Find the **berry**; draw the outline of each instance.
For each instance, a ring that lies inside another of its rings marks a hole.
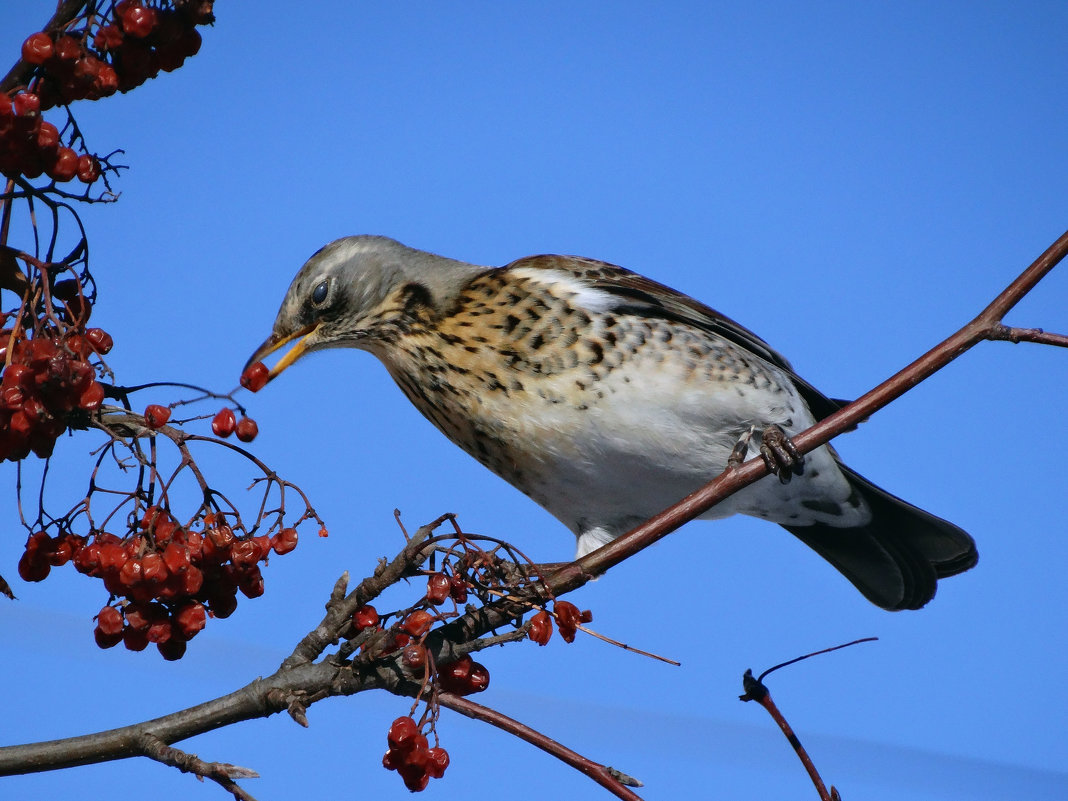
[[[106,355],[113,348],[113,339],[108,333],[98,328],[93,328],[85,330],[85,338],[93,350],[100,355]]]
[[[95,156],[84,154],[78,157],[77,170],[77,176],[79,181],[86,184],[91,184],[99,178],[101,173],[99,163]]]
[[[122,12],[117,15],[125,33],[139,39],[147,37],[155,27],[158,21],[158,15],[156,9],[132,4],[123,8]]]
[[[203,604],[196,602],[189,602],[178,609],[174,616],[174,620],[185,639],[190,639],[203,629],[206,623],[206,612]]]
[[[48,175],[58,182],[64,182],[72,180],[77,173],[78,167],[78,156],[73,149],[65,147],[58,147],[53,163],[47,166],[45,170]]]
[[[99,28],[94,38],[93,43],[94,48],[100,51],[105,51],[114,49],[121,45],[123,40],[123,34],[120,28],[115,25],[106,25]]]
[[[252,418],[247,417],[243,417],[236,425],[236,435],[239,440],[247,443],[253,441],[258,433],[258,426]]]
[[[450,596],[451,584],[448,576],[442,573],[434,573],[428,576],[426,597],[429,602],[436,605],[442,603]]]
[[[580,613],[577,607],[570,602],[557,600],[554,604],[554,613],[561,636],[566,642],[570,643],[574,641],[578,625],[583,622],[589,622],[593,617],[588,611]]]
[[[449,755],[445,749],[440,747],[429,748],[427,753],[426,768],[429,775],[433,778],[441,778],[450,763]]]
[[[551,618],[548,613],[544,611],[540,611],[532,617],[528,625],[527,632],[528,637],[539,645],[543,646],[547,644],[551,638],[552,632]]]
[[[417,744],[417,738],[422,736],[416,723],[411,717],[399,717],[392,722],[387,734],[387,740],[392,750],[407,752],[414,750]]]
[[[245,369],[240,378],[240,382],[241,386],[253,392],[258,392],[267,383],[269,376],[269,369],[261,362],[256,362]]]
[[[115,635],[116,633],[121,634],[123,629],[123,616],[118,610],[111,606],[105,606],[99,612],[97,618],[97,629],[109,637]]]
[[[166,424],[169,419],[172,411],[167,407],[156,404],[150,404],[145,408],[144,417],[146,426],[151,429],[157,429]]]
[[[103,386],[94,380],[87,389],[83,391],[78,400],[78,407],[86,411],[95,411],[100,408],[105,397],[105,392]]]
[[[54,55],[57,60],[63,62],[72,62],[78,59],[82,54],[82,47],[78,40],[73,37],[65,34],[57,39],[54,46]]]
[[[427,658],[427,653],[425,647],[419,644],[410,644],[403,649],[402,656],[402,660],[407,667],[413,669],[425,666]]]
[[[418,637],[427,632],[433,624],[433,616],[425,610],[415,610],[406,618],[402,624],[402,628],[409,634],[414,637]]]
[[[233,411],[228,408],[224,408],[217,413],[212,421],[212,427],[213,433],[217,436],[225,438],[232,434],[236,427],[237,423],[236,418]]]
[[[168,661],[175,661],[180,659],[184,656],[187,646],[186,641],[178,638],[173,637],[164,642],[157,643],[157,648],[162,657]]]
[[[356,610],[353,616],[353,625],[357,632],[361,631],[367,628],[374,627],[378,625],[380,619],[375,607],[369,605],[365,605]]]
[[[277,555],[283,555],[288,553],[295,549],[298,539],[298,534],[295,528],[287,528],[280,531],[271,537],[271,546]]]
[[[40,100],[37,94],[27,92],[21,92],[12,99],[15,115],[18,117],[36,117],[40,111]]]
[[[41,32],[33,34],[26,39],[22,46],[22,59],[31,64],[40,65],[44,63],[53,56],[54,50],[54,46],[51,38],[48,34]]]

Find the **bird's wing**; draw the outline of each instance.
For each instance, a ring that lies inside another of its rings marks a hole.
[[[719,312],[684,294],[643,276],[610,263],[574,256],[540,255],[521,259],[508,265],[508,269],[522,268],[563,271],[572,274],[588,287],[605,293],[616,301],[611,310],[618,314],[667,319],[693,326],[729,341],[784,371],[798,390],[817,419],[822,419],[846,405],[846,401],[830,399],[796,374],[787,359],[754,333]]]

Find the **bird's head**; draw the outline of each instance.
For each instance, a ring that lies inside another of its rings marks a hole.
[[[256,350],[247,364],[262,360],[290,343],[296,341],[270,371],[268,380],[273,379],[305,354],[319,350],[340,347],[369,348],[388,327],[421,310],[441,310],[451,301],[467,278],[485,269],[413,249],[387,237],[362,235],[339,239],[323,247],[306,262],[290,284],[275,321],[271,335]]]

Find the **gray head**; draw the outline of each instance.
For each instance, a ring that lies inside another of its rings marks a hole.
[[[304,264],[291,283],[276,318],[271,335],[250,358],[249,363],[262,359],[294,340],[299,340],[271,370],[269,378],[274,378],[306,353],[333,347],[367,348],[384,331],[401,323],[417,309],[429,308],[441,313],[449,306],[466,280],[487,269],[410,248],[388,237],[361,235],[337,240],[320,249]]]

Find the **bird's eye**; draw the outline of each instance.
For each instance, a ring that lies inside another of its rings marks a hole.
[[[326,300],[328,293],[329,283],[326,279],[316,286],[312,293],[311,298],[312,302],[316,305],[321,305]]]

